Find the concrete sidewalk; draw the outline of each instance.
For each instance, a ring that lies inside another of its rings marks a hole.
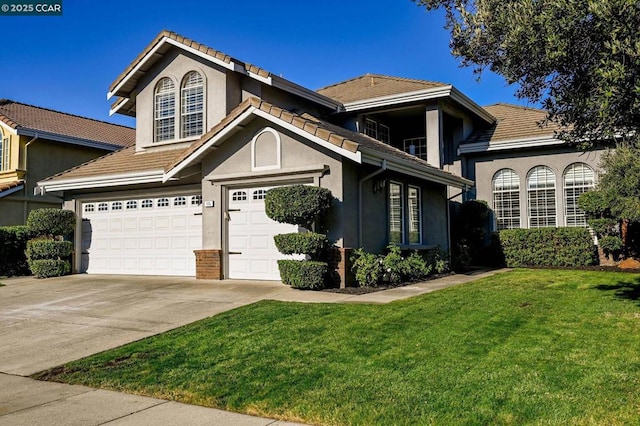
[[[273,300],[312,303],[386,303],[419,295],[489,276],[502,271],[486,271],[477,273],[453,275],[430,281],[363,295],[295,290],[276,282],[230,281],[208,281],[178,277],[105,276],[78,275],[42,280],[31,278],[1,279],[6,286],[0,289],[0,425],[158,425],[276,425],[295,424],[151,398],[78,386],[32,380],[28,376],[36,372],[156,334],[232,309],[262,300]]]

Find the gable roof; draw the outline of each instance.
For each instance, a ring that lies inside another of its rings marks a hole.
[[[134,110],[135,100],[132,93],[141,77],[150,69],[171,49],[175,47],[189,52],[229,70],[240,73],[268,85],[273,86],[310,100],[331,109],[337,110],[340,106],[339,102],[273,74],[266,70],[255,65],[241,61],[215,49],[167,30],[162,30],[154,39],[124,70],[114,81],[110,86],[107,98],[118,97],[111,107],[111,113],[119,112],[130,115],[136,115]]]
[[[186,149],[137,153],[133,147],[122,150],[94,160],[37,183],[41,192],[100,187],[139,183],[164,182],[174,178],[183,170],[200,162],[202,158],[234,132],[242,128],[245,123],[258,116],[269,121],[356,162],[376,165],[439,183],[462,188],[472,186],[474,182],[431,166],[425,161],[396,148],[366,136],[326,122],[308,114],[296,114],[270,104],[252,96],[237,107],[224,119]]]
[[[19,135],[38,136],[53,140],[112,150],[135,145],[135,129],[129,127],[92,119],[62,112],[5,99],[0,99],[0,120],[9,127],[16,130]]]
[[[548,113],[544,110],[503,103],[498,103],[484,108],[496,118],[496,122],[488,128],[477,130],[460,146],[461,153],[503,149],[524,148],[533,146],[554,145],[562,144],[564,142],[556,138],[555,133],[561,130],[560,126],[552,122],[545,122]]]

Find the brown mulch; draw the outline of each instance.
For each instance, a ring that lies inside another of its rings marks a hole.
[[[451,273],[435,274],[430,276],[424,279],[418,281],[414,281],[404,282],[397,284],[392,284],[382,285],[374,287],[357,287],[335,288],[326,288],[321,291],[332,293],[337,293],[355,295],[359,295],[382,291],[395,288],[402,287],[413,284],[417,282],[422,282],[429,281],[455,274],[454,272],[449,272]]]

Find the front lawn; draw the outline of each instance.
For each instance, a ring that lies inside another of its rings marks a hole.
[[[42,378],[129,392],[253,414],[318,424],[608,424],[639,424],[640,412],[640,274],[545,270],[517,270],[389,305],[317,304],[263,302],[224,313],[173,331],[93,356],[38,375]]]

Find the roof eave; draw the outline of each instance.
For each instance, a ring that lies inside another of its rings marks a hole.
[[[20,185],[14,187],[0,192],[0,198],[10,195],[23,189],[24,188],[24,184],[20,184]]]
[[[141,172],[107,176],[103,175],[94,177],[88,177],[72,179],[65,179],[45,181],[39,181],[33,193],[43,195],[49,192],[59,192],[84,189],[88,189],[140,184],[149,183],[162,183],[163,170],[154,170]]]
[[[545,136],[529,138],[521,138],[502,141],[469,143],[465,144],[460,144],[458,151],[459,155],[484,152],[499,151],[518,149],[536,148],[544,146],[552,146],[565,144],[565,142],[552,136],[546,135]]]
[[[73,137],[50,132],[22,127],[17,127],[17,134],[31,137],[52,140],[58,142],[67,143],[87,147],[111,151],[115,151],[124,147],[124,145],[118,145],[110,143]]]

